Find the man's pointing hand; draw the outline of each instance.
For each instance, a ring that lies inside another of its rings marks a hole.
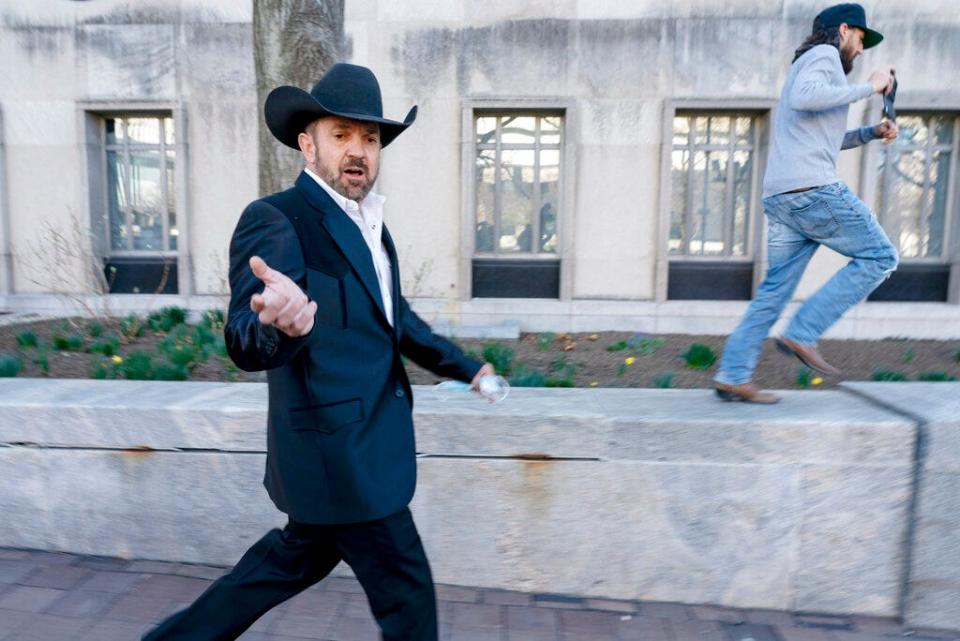
[[[297,284],[284,274],[272,269],[259,256],[252,256],[249,261],[250,267],[256,277],[262,281],[265,287],[261,293],[252,295],[250,303],[251,309],[256,312],[261,323],[271,325],[291,337],[299,337],[308,334],[312,329],[317,308],[316,302],[310,301]]]

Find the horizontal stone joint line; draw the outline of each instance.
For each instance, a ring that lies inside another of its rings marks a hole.
[[[262,455],[266,454],[266,450],[239,450],[208,448],[157,448],[146,446],[118,447],[94,446],[78,446],[56,445],[21,442],[0,443],[0,447],[27,449],[57,450],[95,452],[115,452],[132,454],[147,455],[154,453],[175,453],[198,454],[210,453],[223,454],[247,454]]]
[[[496,455],[462,454],[441,454],[417,453],[417,458],[422,459],[453,459],[476,460],[501,460],[535,462],[604,462],[604,459],[597,457],[578,457],[554,456],[538,454]]]

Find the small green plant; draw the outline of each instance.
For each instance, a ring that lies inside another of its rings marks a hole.
[[[498,342],[484,343],[482,352],[483,360],[492,364],[497,372],[501,375],[508,376],[512,370],[514,357],[515,353],[513,349]]]
[[[960,348],[956,348],[952,355],[953,359],[953,360],[959,363],[960,363]]]
[[[576,371],[576,365],[568,360],[567,356],[561,356],[561,357],[553,361],[550,366],[550,372],[558,376],[563,379],[572,379]]]
[[[144,323],[136,315],[131,313],[125,317],[120,321],[120,329],[121,333],[125,338],[129,339],[143,336],[144,332]]]
[[[229,360],[229,355],[226,348],[224,336],[221,334],[216,334],[213,343],[210,347],[210,351],[215,355],[221,358]]]
[[[574,381],[570,378],[548,378],[544,383],[544,387],[553,388],[571,388],[575,387]]]
[[[902,363],[908,364],[912,362],[915,358],[915,353],[913,347],[908,347],[904,352],[902,358]]]
[[[226,361],[223,365],[224,378],[229,382],[235,382],[240,370],[230,361]]]
[[[212,309],[204,312],[201,318],[200,325],[205,327],[210,330],[218,331],[222,331],[225,325],[226,319],[224,311],[220,309]]]
[[[217,334],[208,326],[201,324],[194,327],[191,333],[191,339],[196,345],[203,346],[212,345],[215,341]],[[223,335],[220,331],[217,333]]]
[[[542,352],[547,350],[556,336],[553,332],[546,332],[538,335],[537,340],[537,346],[538,350]]]
[[[5,353],[0,353],[0,377],[16,377],[23,368],[23,360],[20,354]]]
[[[91,362],[90,374],[90,378],[100,380],[113,379],[117,377],[118,368],[112,360],[100,358]]]
[[[88,349],[89,352],[104,355],[102,356],[111,357],[119,353],[120,341],[120,337],[115,334],[108,334],[93,343]]]
[[[930,382],[950,382],[957,381],[958,378],[946,372],[938,371],[921,372],[917,377],[917,381]]]
[[[16,336],[16,341],[18,346],[26,348],[34,347],[38,347],[38,336],[32,331],[27,330],[19,333]]]
[[[873,381],[884,382],[900,382],[908,380],[907,374],[901,371],[881,369],[874,371],[871,377]]]
[[[103,335],[104,329],[103,324],[98,321],[94,321],[90,323],[87,329],[89,334],[92,338],[99,338]]]
[[[716,354],[713,349],[706,345],[698,343],[693,343],[688,348],[681,356],[685,360],[687,367],[693,369],[706,370],[713,366],[717,358]]]
[[[673,372],[664,372],[654,377],[652,383],[655,388],[668,389],[673,387]]]
[[[58,351],[83,351],[85,339],[81,334],[70,334],[68,337],[58,332],[52,337],[53,348]]]
[[[186,366],[175,363],[165,362],[161,362],[156,365],[153,371],[153,379],[163,381],[186,381],[189,377],[189,371]]]
[[[629,347],[637,354],[643,356],[650,355],[665,344],[665,339],[638,334],[635,334],[630,340],[626,341]]]
[[[187,310],[183,308],[173,306],[169,306],[161,309],[149,315],[147,320],[147,324],[152,331],[156,332],[167,333],[177,326],[185,323],[187,315]]]
[[[522,365],[517,366],[516,370],[509,379],[510,385],[514,387],[546,387],[547,377],[542,371]]]
[[[119,372],[128,380],[152,380],[153,376],[153,368],[151,355],[143,351],[134,351],[127,356],[118,367]]]
[[[49,365],[48,350],[45,348],[39,348],[34,354],[31,359],[32,363],[37,366],[43,376],[45,377],[49,375]]]
[[[198,364],[206,361],[212,352],[217,351],[218,337],[222,343],[222,335],[213,333],[210,329],[202,325],[191,327],[187,325],[179,325],[166,337],[159,343],[158,349],[161,353],[165,354],[172,364],[190,371]]]
[[[798,369],[795,381],[797,386],[804,389],[811,386],[814,375],[812,371],[809,368],[803,367]]]
[[[610,344],[606,347],[606,350],[611,352],[622,351],[629,347],[629,343],[625,340],[621,340]]]

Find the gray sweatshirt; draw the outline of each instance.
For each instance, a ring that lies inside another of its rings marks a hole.
[[[838,49],[829,45],[816,45],[793,63],[783,88],[774,119],[771,148],[768,158],[763,186],[763,198],[791,190],[834,183],[839,181],[836,168],[839,151],[864,144],[876,138],[872,126],[848,131],[846,126],[849,104],[868,97],[874,93],[870,83],[850,85],[845,77]]]

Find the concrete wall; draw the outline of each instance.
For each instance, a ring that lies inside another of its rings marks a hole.
[[[493,407],[469,396],[442,402],[420,387],[416,412],[420,480],[413,506],[438,582],[606,597],[724,604],[732,606],[895,616],[908,601],[913,625],[957,625],[959,610],[948,585],[931,582],[930,572],[954,573],[955,528],[949,526],[950,477],[934,478],[916,513],[915,439],[919,428],[913,420],[846,392],[789,392],[777,408],[718,404],[708,391],[660,390],[514,390],[507,402]],[[266,394],[260,384],[166,383],[15,380],[0,385],[0,457],[5,473],[0,481],[0,544],[95,554],[229,564],[264,530],[283,522],[261,488]],[[942,384],[915,398],[940,398],[943,416],[957,416],[959,385]],[[926,456],[931,465],[956,458],[956,438],[930,439]],[[914,515],[919,536],[910,535]]]
[[[791,56],[820,5],[806,1],[761,2],[749,0],[663,2],[454,0],[347,0],[345,17],[350,61],[372,66],[382,82],[386,116],[400,118],[413,103],[420,106],[419,122],[386,151],[379,190],[388,196],[388,218],[400,251],[406,291],[439,316],[465,325],[519,319],[525,329],[613,329],[637,324],[664,295],[665,267],[661,163],[665,112],[690,100],[719,106],[745,100],[773,107]],[[14,260],[13,295],[0,299],[3,309],[40,309],[51,304],[23,294],[90,290],[82,275],[90,252],[60,260],[55,271],[38,247],[53,229],[66,229],[75,218],[84,230],[98,213],[89,206],[90,171],[82,113],[100,108],[140,105],[170,108],[178,114],[184,140],[181,223],[186,247],[181,251],[185,296],[224,294],[228,237],[243,206],[256,195],[256,127],[262,111],[256,103],[249,4],[220,0],[169,0],[36,3],[31,0],[8,0],[0,5],[0,55],[7,71],[0,83],[7,208]],[[562,206],[564,281],[561,302],[468,300],[470,248],[461,242],[470,227],[468,167],[463,166],[463,108],[473,101],[562,103],[567,106],[566,194]],[[899,101],[906,106],[960,110],[960,91],[942,82],[960,65],[960,16],[942,0],[924,0],[913,3],[878,2],[869,7],[869,17],[888,40],[859,59],[852,80],[863,81],[871,69],[895,61],[903,81]],[[720,326],[733,326],[743,305],[712,306],[689,301],[680,315],[653,307],[655,323],[690,332],[717,325],[707,321],[676,324],[678,317],[712,318],[723,308]],[[873,162],[859,150],[842,154],[841,177],[869,199],[872,188],[862,170]],[[843,264],[838,255],[820,252],[797,292],[802,299]],[[882,323],[897,310],[881,304],[882,311],[859,314],[870,335],[913,335],[910,323]],[[960,325],[960,306],[923,305],[953,322],[936,324],[941,338]],[[851,127],[875,119],[878,99],[852,106]],[[592,317],[576,305],[618,302]]]

